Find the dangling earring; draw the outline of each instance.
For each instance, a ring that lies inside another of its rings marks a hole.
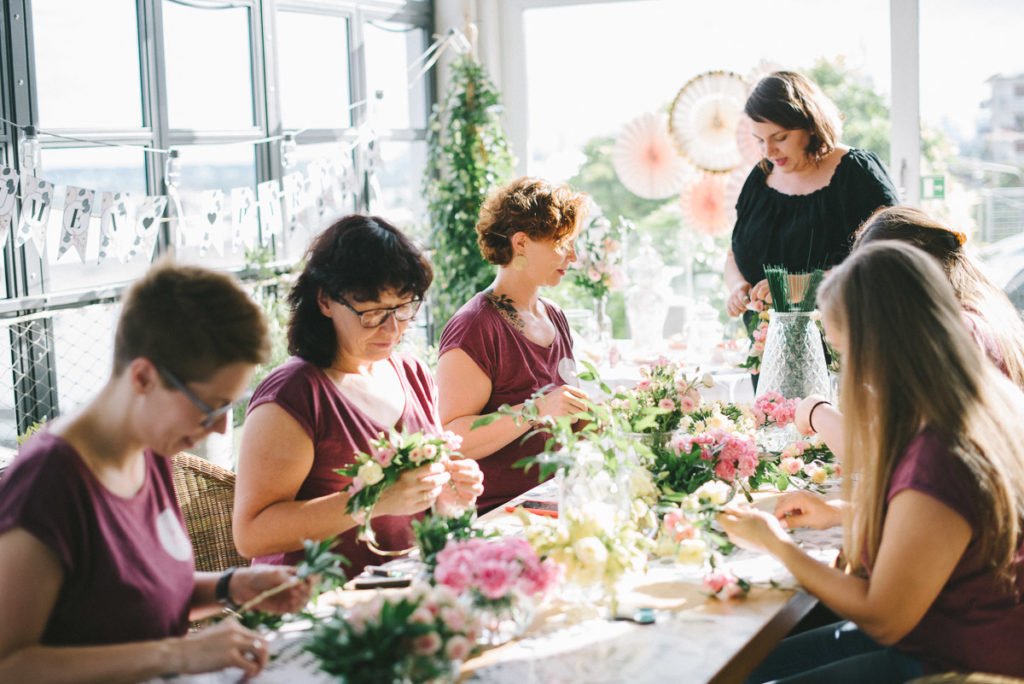
[[[525,255],[519,254],[514,257],[511,264],[514,270],[522,272],[526,268],[527,264],[527,260]]]

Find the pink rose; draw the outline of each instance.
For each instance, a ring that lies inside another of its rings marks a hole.
[[[511,588],[513,580],[513,575],[508,564],[498,561],[488,561],[481,564],[477,569],[478,590],[486,598],[494,600],[505,597]]]
[[[418,655],[431,655],[435,653],[441,648],[442,642],[441,637],[435,632],[429,632],[413,640],[412,645],[413,652]]]
[[[445,431],[441,436],[450,451],[457,451],[461,448],[463,441],[462,437],[450,431]]]
[[[363,489],[364,485],[362,479],[358,477],[354,477],[351,482],[349,488],[349,492],[352,496],[357,493]]]
[[[703,583],[705,590],[711,592],[709,593],[717,594],[729,584],[731,579],[726,573],[720,572],[712,572],[705,576]]]
[[[658,404],[659,408],[668,411],[674,411],[676,407],[675,403],[672,399],[668,398],[662,398]]]
[[[396,450],[392,447],[386,447],[375,451],[373,455],[374,460],[380,465],[385,468],[389,466],[396,454]]]
[[[714,470],[716,477],[727,482],[732,482],[736,476],[735,464],[727,460],[722,461],[720,460],[715,467]]]
[[[410,615],[409,620],[411,623],[424,624],[431,624],[435,618],[432,613],[426,606],[421,605]]]
[[[445,649],[447,657],[453,661],[464,661],[468,656],[472,648],[469,640],[462,636],[456,635],[449,639]]]
[[[651,381],[648,379],[644,379],[637,383],[635,387],[636,391],[644,391],[648,390],[651,386]]]
[[[441,619],[449,630],[453,632],[461,632],[465,629],[466,617],[461,609],[454,607],[441,608],[440,615]]]
[[[429,460],[434,458],[437,454],[437,446],[429,443],[425,444],[421,447],[424,459]]]
[[[680,410],[684,413],[689,413],[693,411],[697,408],[697,404],[692,397],[688,394],[687,394],[680,398]]]
[[[803,459],[795,457],[786,457],[781,459],[780,465],[781,470],[789,475],[795,475],[803,469],[805,465]]]

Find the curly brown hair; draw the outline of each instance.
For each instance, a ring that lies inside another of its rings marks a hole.
[[[566,185],[555,185],[536,178],[522,177],[492,192],[482,206],[476,229],[478,236],[477,241],[483,256],[490,263],[501,266],[509,264],[513,257],[511,239],[516,232],[523,232],[532,240],[551,240],[557,244],[569,237],[581,222],[588,198],[585,193],[578,192]]]

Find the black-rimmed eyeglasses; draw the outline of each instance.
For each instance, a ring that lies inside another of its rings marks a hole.
[[[162,366],[157,366],[158,371],[171,385],[174,389],[182,393],[204,416],[200,424],[205,429],[210,429],[226,414],[234,408],[234,401],[218,408],[213,408],[201,399],[173,374]]]
[[[359,316],[360,324],[365,328],[377,328],[384,324],[392,314],[397,321],[404,322],[414,319],[423,301],[418,298],[397,306],[360,311],[356,309],[341,297],[334,297],[337,301]]]

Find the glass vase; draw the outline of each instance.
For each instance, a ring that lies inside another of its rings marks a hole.
[[[606,293],[594,298],[595,326],[597,341],[601,343],[606,343],[610,341],[612,337],[612,322],[610,317],[607,312],[608,300],[608,294]]]
[[[788,399],[805,397],[811,394],[819,394],[829,398],[831,387],[821,337],[811,312],[772,312],[767,334],[756,395],[759,397],[769,392],[777,392]]]
[[[535,605],[533,599],[522,594],[514,593],[504,600],[494,601],[487,600],[477,601],[473,606],[479,629],[477,644],[486,647],[497,646],[523,635],[532,623],[535,613]]]

